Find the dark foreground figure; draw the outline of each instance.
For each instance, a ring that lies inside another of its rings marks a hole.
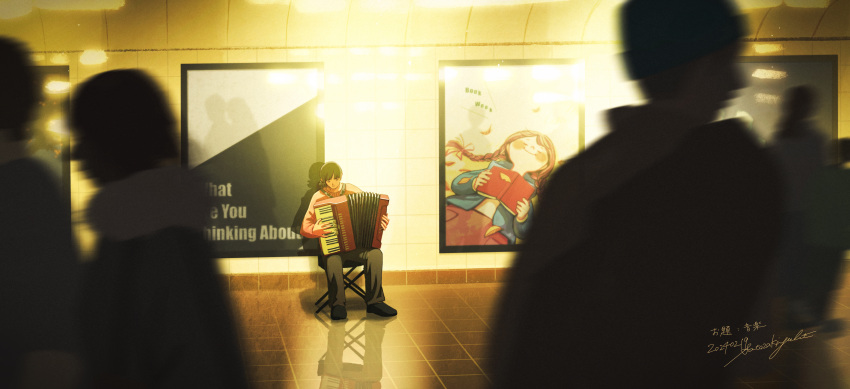
[[[82,333],[88,365],[87,381],[90,387],[101,388],[246,388],[247,384],[239,346],[228,300],[221,287],[211,252],[201,233],[208,209],[202,180],[179,166],[177,146],[173,138],[173,121],[162,94],[147,76],[136,70],[118,70],[99,74],[80,86],[74,98],[72,122],[78,141],[74,154],[82,163],[83,169],[103,187],[89,205],[88,220],[100,236],[97,257],[86,274],[82,296]]]
[[[741,22],[726,1],[632,0],[623,7],[625,62],[633,79],[637,79],[650,101],[644,106],[614,108],[608,114],[611,133],[560,168],[549,185],[528,240],[513,267],[501,303],[493,345],[493,383],[496,388],[539,387],[612,388],[723,388],[732,369],[723,367],[738,351],[708,353],[711,345],[741,339],[746,324],[768,320],[750,314],[779,239],[782,192],[776,167],[736,119],[711,123],[718,109],[743,85],[734,63],[742,31]],[[727,325],[731,335],[720,336]]]

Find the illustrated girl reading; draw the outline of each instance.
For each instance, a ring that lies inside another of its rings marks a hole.
[[[523,130],[510,135],[496,151],[483,155],[476,155],[468,148],[451,141],[447,146],[456,148],[459,153],[473,161],[491,161],[486,169],[463,172],[452,181],[451,189],[454,194],[446,198],[446,245],[453,246],[515,244],[518,238],[523,240],[530,227],[533,212],[532,199],[537,195],[556,165],[556,155],[553,143],[548,136],[535,131]]]

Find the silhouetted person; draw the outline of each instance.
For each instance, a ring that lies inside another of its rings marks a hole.
[[[721,106],[743,85],[735,63],[744,24],[726,1],[632,0],[622,8],[624,60],[630,76],[637,80],[648,100],[646,105],[615,108],[606,113],[611,132],[560,168],[549,183],[527,242],[513,264],[498,312],[492,352],[492,380],[495,388],[542,387],[609,388],[720,388],[728,381],[726,365],[735,355],[735,351],[709,353],[709,344],[740,340],[751,309],[778,240],[781,202],[781,189],[778,174],[768,155],[756,145],[739,120],[712,122]]]
[[[81,365],[78,355],[78,337],[75,320],[78,263],[72,237],[69,211],[60,196],[58,183],[47,167],[30,156],[26,147],[31,135],[26,129],[40,95],[34,71],[26,48],[21,44],[6,38],[0,38],[0,205],[0,265],[4,269],[0,274],[0,388],[74,388],[78,382]]]
[[[78,140],[74,154],[88,174],[103,187],[89,204],[88,219],[100,237],[96,258],[86,276],[82,299],[83,335],[92,384],[95,388],[247,388],[243,364],[228,300],[222,290],[210,248],[201,235],[209,208],[202,181],[177,163],[178,151],[174,137],[174,121],[163,95],[147,75],[137,70],[117,70],[99,74],[80,86],[73,100],[72,125]]]
[[[806,212],[805,219],[805,241],[809,250],[801,281],[804,287],[803,295],[813,317],[814,324],[819,324],[822,332],[834,332],[843,328],[839,320],[829,320],[831,297],[834,291],[838,289],[844,253],[850,246],[850,204],[847,200],[850,196],[850,139],[844,138],[838,141],[838,161],[834,164],[818,171],[812,178],[804,200]]]
[[[786,196],[784,206],[783,231],[778,260],[778,290],[786,305],[788,327],[804,327],[813,325],[815,320],[810,303],[805,297],[807,285],[802,275],[810,254],[810,247],[806,242],[804,224],[805,206],[804,197],[812,178],[824,165],[825,157],[824,145],[825,140],[811,120],[817,106],[815,89],[807,86],[797,86],[788,89],[783,95],[782,104],[782,116],[770,147],[781,169]]]

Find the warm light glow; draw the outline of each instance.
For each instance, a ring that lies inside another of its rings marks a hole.
[[[35,0],[34,5],[40,9],[56,10],[116,10],[124,6],[126,0],[75,0],[71,1],[67,0]]]
[[[310,86],[317,89],[323,90],[324,88],[324,78],[320,78],[318,72],[314,72],[316,71],[310,73],[307,77],[307,81]]]
[[[774,105],[778,104],[781,100],[781,97],[777,95],[764,93],[756,93],[755,96],[755,102],[760,103]]]
[[[367,81],[374,80],[375,76],[375,74],[374,73],[366,72],[356,72],[358,73],[353,73],[351,77],[352,81]]]
[[[65,120],[61,119],[53,119],[48,122],[47,126],[47,130],[54,133],[62,135],[67,135],[69,132],[65,124]]]
[[[778,52],[783,50],[784,48],[782,44],[772,43],[764,43],[760,44],[755,44],[753,47],[755,52],[761,54]]]
[[[371,50],[367,48],[351,48],[350,47],[349,52],[354,55],[369,55],[371,54]]]
[[[394,102],[385,102],[381,103],[381,108],[384,110],[396,110],[401,108],[401,104]]]
[[[289,56],[300,57],[306,57],[311,55],[312,54],[310,50],[308,49],[292,49],[290,50],[289,51]]]
[[[361,0],[361,7],[365,10],[376,13],[399,12],[404,12],[408,9],[409,0]]]
[[[378,49],[379,53],[384,56],[398,56],[399,54],[400,49],[393,47],[382,47]]]
[[[442,74],[444,82],[445,81],[449,81],[454,79],[457,77],[458,73],[456,69],[448,67],[444,68],[444,73]],[[407,76],[411,77],[416,76],[411,74]]]
[[[61,54],[55,54],[51,57],[50,62],[54,64],[68,64],[69,60],[67,54],[63,53],[59,53]]]
[[[324,120],[325,118],[325,107],[324,103],[318,103],[316,109],[316,114],[319,119]]]
[[[274,84],[285,85],[294,83],[296,80],[296,76],[292,74],[288,73],[278,72],[273,72],[268,74],[267,80],[269,83]]]
[[[574,80],[580,80],[578,81],[584,80],[585,76],[585,64],[584,62],[580,62],[572,66],[572,76]]]
[[[551,81],[559,79],[563,76],[562,75],[559,69],[553,66],[545,65],[532,66],[532,76],[535,80],[542,81]]]
[[[66,93],[70,91],[70,82],[64,81],[49,81],[45,86],[46,91],[51,94],[57,94]]]
[[[397,73],[380,73],[376,75],[378,80],[389,81],[395,80],[399,77]]]
[[[288,0],[247,0],[248,3],[262,5],[266,5],[281,4],[285,5],[290,3],[290,1]]]
[[[43,54],[32,54],[31,58],[33,62],[35,62],[37,63],[45,60],[45,55]]]
[[[507,70],[497,66],[498,67],[493,67],[485,69],[483,74],[484,80],[488,82],[501,81],[509,80],[511,77],[511,73]]]
[[[305,13],[318,13],[341,12],[346,10],[346,0],[295,0],[294,4],[298,12]]]
[[[787,78],[787,72],[783,71],[772,70],[764,69],[756,69],[752,75],[752,77],[762,79],[772,79],[777,80]]]
[[[330,84],[336,85],[341,84],[342,80],[340,76],[336,74],[328,74],[327,77],[327,82]]]
[[[0,1],[0,19],[11,19],[23,16],[28,14],[32,11],[33,5],[31,0],[7,0],[5,1]]]
[[[104,50],[85,50],[80,57],[80,63],[86,65],[94,65],[101,64],[105,63],[108,58]]]
[[[356,105],[354,106],[356,111],[361,112],[374,111],[375,107],[375,103],[373,102],[359,102],[354,104]]]
[[[550,103],[554,103],[568,101],[568,97],[563,94],[551,92],[538,92],[533,94],[533,101],[539,104]]]
[[[408,51],[408,56],[411,57],[420,57],[425,55],[425,49],[423,48],[413,47],[415,48],[409,48]]]
[[[405,79],[409,81],[419,81],[424,80],[428,78],[428,74],[418,73],[409,73],[405,75]],[[457,74],[456,70],[452,69],[453,75],[454,73],[453,77]],[[450,69],[451,68],[447,68],[446,70]]]

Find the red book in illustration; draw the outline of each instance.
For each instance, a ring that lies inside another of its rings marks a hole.
[[[517,215],[517,205],[520,200],[525,199],[529,200],[535,189],[532,184],[526,181],[519,173],[498,166],[494,166],[488,170],[492,173],[486,183],[478,186],[477,191],[483,195],[500,201],[512,214]]]

